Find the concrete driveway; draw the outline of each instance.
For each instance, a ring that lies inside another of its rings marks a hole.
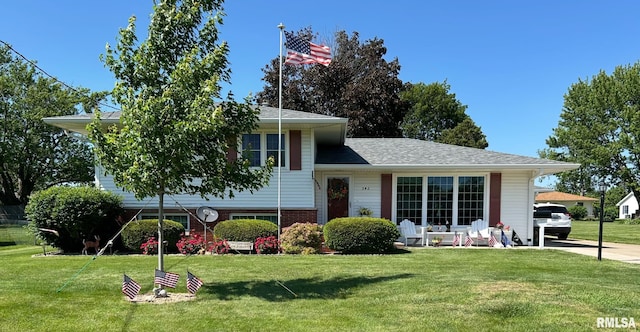
[[[545,248],[563,250],[574,253],[597,257],[598,251],[598,241],[582,240],[575,239],[559,240],[555,238],[547,237],[545,239]],[[602,258],[605,259],[616,260],[628,263],[640,264],[640,245],[623,244],[608,242],[603,242],[602,249]]]

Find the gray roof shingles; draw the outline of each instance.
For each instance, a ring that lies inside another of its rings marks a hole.
[[[345,142],[345,147],[319,147],[316,164],[368,164],[374,166],[393,165],[410,166],[483,165],[489,166],[502,165],[546,165],[554,167],[568,164],[561,162],[524,156],[502,153],[486,150],[438,143],[408,138],[348,138]]]

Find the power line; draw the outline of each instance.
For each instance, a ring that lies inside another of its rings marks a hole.
[[[55,77],[51,75],[32,61],[16,50],[8,43],[0,39],[0,43],[4,44],[8,49],[26,61],[46,76],[61,84],[67,88],[78,93],[81,93],[77,89],[71,86]],[[104,102],[98,102],[98,105],[113,109],[120,112],[120,109],[112,105],[103,103]]]

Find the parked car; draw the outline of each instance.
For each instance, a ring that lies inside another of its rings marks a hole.
[[[547,203],[538,203],[534,205],[533,213],[534,229],[534,233],[538,234],[540,225],[544,225],[544,229],[545,235],[555,235],[559,239],[563,240],[567,238],[571,231],[571,223],[572,219],[570,214],[565,206],[559,204]]]

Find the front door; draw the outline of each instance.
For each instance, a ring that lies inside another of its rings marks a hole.
[[[328,221],[329,221],[335,218],[346,217],[349,215],[349,177],[327,177],[327,201]]]

